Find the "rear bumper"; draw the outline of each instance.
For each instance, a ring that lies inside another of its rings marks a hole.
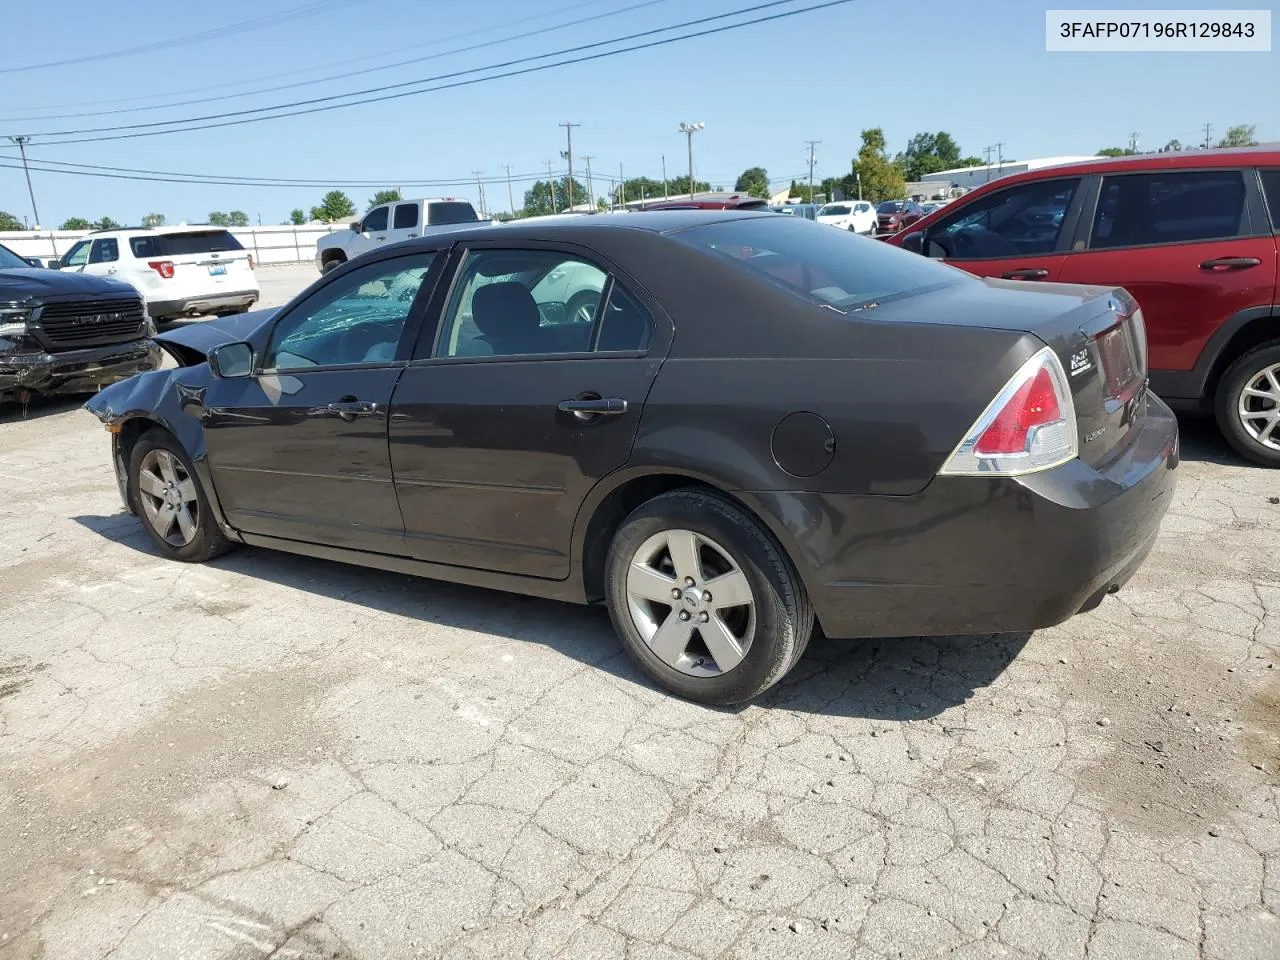
[[[248,310],[258,299],[260,294],[257,289],[228,292],[218,292],[214,294],[198,295],[169,300],[147,300],[148,314],[154,319],[162,319],[190,314],[209,313],[225,310]]]
[[[1100,471],[1078,460],[1049,471],[1021,478],[938,477],[922,493],[909,497],[877,497],[790,493],[759,493],[748,496],[766,516],[778,518],[826,634],[833,637],[879,637],[1024,632],[1051,626],[1093,607],[1131,577],[1149,552],[1172,498],[1179,453],[1177,422],[1165,405],[1152,397],[1144,424],[1126,451]]]
[[[15,399],[26,393],[47,395],[95,392],[104,386],[159,367],[162,359],[162,349],[151,339],[141,339],[124,343],[51,353],[37,352],[18,354],[0,354],[0,399]]]

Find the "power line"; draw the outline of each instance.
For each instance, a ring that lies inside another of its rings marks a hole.
[[[23,72],[95,62],[206,42],[285,23],[302,16],[313,16],[340,7],[344,8],[354,3],[368,2],[365,0],[316,0],[306,4],[213,29],[137,46],[56,61],[0,68],[0,74]]]
[[[682,41],[722,33],[850,3],[855,0],[828,0],[810,6],[598,53],[426,88],[363,98],[364,93],[432,82],[450,77],[496,69],[506,64],[497,64],[433,78],[428,78],[343,94],[256,109],[142,125],[129,125],[35,134],[43,137],[126,130],[142,131],[131,133],[48,141],[49,145],[108,141],[227,127],[322,112],[376,102],[381,102],[478,84],[611,57],[626,53],[663,46]],[[669,31],[796,1],[792,0],[775,0],[728,13],[554,52],[510,61],[516,64],[558,56],[574,51],[615,44],[634,37]],[[246,117],[247,114],[317,103],[325,105],[255,117]],[[199,122],[220,117],[242,118],[215,123]],[[329,101],[357,96],[362,99],[336,104]],[[144,130],[156,125],[171,125],[171,130]]]
[[[365,75],[481,49],[572,27],[668,2],[672,0],[644,0],[629,6],[573,21],[453,49],[425,56],[412,58],[313,79],[236,93],[117,109],[46,115],[2,120],[6,123],[20,123],[56,119],[70,119],[88,116],[102,116],[155,111],[185,106],[251,97]],[[128,124],[116,128],[102,129],[128,129]],[[159,124],[185,121],[158,121]],[[425,81],[407,81],[407,83],[417,83]]]

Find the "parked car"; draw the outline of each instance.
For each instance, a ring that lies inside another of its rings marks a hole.
[[[450,198],[398,201],[374,206],[348,229],[335,232],[319,238],[316,253],[316,265],[324,273],[383,245],[447,230],[473,226],[480,221],[470,201]]]
[[[747,210],[767,208],[768,204],[766,200],[741,194],[711,194],[689,198],[654,201],[645,204],[641,209],[645,211],[700,209],[703,210]]]
[[[56,263],[56,269],[116,279],[130,284],[143,296],[149,315],[158,321],[202,314],[229,314],[247,311],[260,298],[253,257],[226,228],[206,226],[184,226],[153,228],[120,228],[94,233],[73,245]]]
[[[771,208],[774,212],[809,220],[816,220],[818,209],[817,204],[805,203],[788,203],[780,206]]]
[[[911,199],[883,201],[876,206],[877,220],[876,230],[878,234],[893,234],[903,230],[923,217],[924,213],[919,203]]]
[[[772,213],[669,212],[487,228],[421,238],[375,252],[329,274],[278,311],[175,330],[160,337],[183,365],[108,388],[87,404],[108,426],[123,499],[164,557],[204,562],[237,542],[576,602],[605,601],[626,649],[649,678],[684,697],[710,703],[742,702],[775,684],[800,657],[817,621],[830,638],[1031,631],[1092,608],[1129,578],[1150,548],[1172,495],[1179,443],[1175,418],[1145,387],[1139,310],[1120,290],[1080,287],[1034,289],[976,278],[864,238]],[[570,313],[546,278],[568,271],[595,277],[602,292],[594,312]]]
[[[874,232],[877,220],[874,206],[868,201],[851,200],[829,203],[818,209],[816,213],[817,222],[860,234],[870,234]]]
[[[926,215],[930,214],[944,206],[950,201],[947,200],[930,200],[920,202],[920,206],[923,214]]]
[[[136,374],[158,369],[161,359],[160,348],[148,338],[155,333],[137,290],[125,283],[103,277],[67,275],[31,267],[27,260],[0,245],[0,402],[27,399],[34,395],[87,393]]]
[[[1064,165],[1003,178],[962,197],[892,242],[988,277],[1124,286],[1142,306],[1146,321],[1152,389],[1176,407],[1214,411],[1223,435],[1238,452],[1257,463],[1280,467],[1280,296],[1277,292],[1277,232],[1280,228],[1280,151],[1273,148],[1153,154]]]

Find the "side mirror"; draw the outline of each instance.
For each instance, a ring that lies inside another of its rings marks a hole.
[[[253,363],[253,347],[247,342],[234,342],[219,346],[210,351],[207,358],[212,374],[221,379],[247,378],[251,375]]]
[[[912,231],[904,236],[900,245],[904,249],[917,254],[923,255],[924,247],[924,235],[923,231]]]
[[[47,268],[56,270],[61,268],[63,264],[61,258],[47,260]]]
[[[361,225],[358,221],[350,224],[349,229],[353,232],[361,233]]]

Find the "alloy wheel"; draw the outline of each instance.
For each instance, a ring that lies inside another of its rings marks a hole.
[[[628,567],[626,582],[627,607],[634,626],[655,656],[672,668],[694,677],[712,677],[727,673],[740,664],[750,647],[756,629],[755,600],[748,578],[728,550],[710,538],[688,530],[672,529],[653,535],[638,547]]]
[[[194,479],[188,473],[180,459],[164,449],[156,448],[147,452],[141,461],[138,477],[138,495],[146,520],[159,537],[174,547],[181,548],[195,540],[199,524],[199,506]]]
[[[1255,441],[1272,450],[1280,450],[1280,435],[1277,431],[1277,425],[1280,421],[1280,364],[1272,364],[1258,371],[1246,382],[1239,395],[1237,403],[1237,414],[1244,429]]]

